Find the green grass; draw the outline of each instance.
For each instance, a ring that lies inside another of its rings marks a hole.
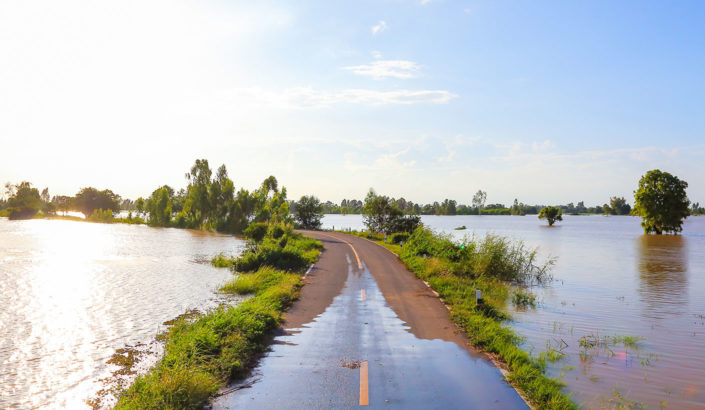
[[[284,233],[280,233],[273,229],[267,235],[259,241],[251,241],[247,250],[238,258],[232,261],[231,266],[233,270],[241,272],[254,271],[262,267],[267,266],[289,271],[296,270],[303,270],[316,261],[323,245],[314,239],[308,238],[289,230]],[[213,260],[213,264],[228,265],[229,261],[218,255]]]
[[[630,347],[634,348],[638,347],[638,343],[645,339],[641,336],[621,335],[615,335],[612,339],[613,344],[622,344],[626,347]]]
[[[492,354],[510,370],[508,380],[538,409],[575,409],[579,407],[563,390],[563,383],[545,375],[545,362],[560,359],[560,351],[546,352],[543,357],[536,358],[520,348],[523,338],[502,322],[510,317],[503,308],[510,293],[510,283],[521,284],[547,282],[550,278],[548,271],[552,262],[542,265],[537,263],[536,251],[525,248],[523,243],[492,235],[479,239],[471,239],[457,244],[448,236],[435,233],[425,228],[420,228],[405,242],[403,247],[383,243],[373,235],[366,232],[354,232],[353,234],[371,239],[395,253],[417,277],[427,282],[439,295],[450,310],[451,319],[466,333],[474,346]],[[478,307],[474,297],[476,288],[482,290],[484,303]]]
[[[303,269],[295,268],[284,270],[262,265],[252,272],[242,272],[221,288],[222,292],[233,294],[249,294],[253,296],[235,307],[223,306],[195,318],[185,317],[176,321],[164,336],[165,352],[160,362],[145,375],[138,377],[128,390],[122,393],[116,408],[125,409],[165,408],[170,409],[201,409],[219,389],[226,385],[230,380],[243,377],[267,348],[274,330],[279,326],[283,313],[298,296],[302,281]],[[292,252],[306,253],[305,259],[315,261],[322,246],[319,242],[291,233],[287,245]],[[229,259],[222,255],[216,260],[223,261]]]
[[[225,268],[232,268],[233,264],[234,264],[235,258],[219,253],[221,254],[216,255],[211,261],[212,265],[216,267]]]

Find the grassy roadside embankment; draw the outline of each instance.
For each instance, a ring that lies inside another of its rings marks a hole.
[[[165,342],[164,356],[154,368],[146,374],[137,378],[129,388],[121,394],[116,409],[133,409],[154,408],[191,409],[202,408],[224,386],[231,380],[243,377],[267,348],[274,330],[279,326],[283,313],[299,295],[299,289],[302,285],[302,275],[308,266],[317,260],[323,244],[292,231],[291,226],[277,225],[265,225],[265,234],[248,243],[248,250],[237,259],[221,256],[214,258],[213,264],[221,267],[230,267],[240,274],[220,289],[227,294],[253,295],[237,306],[223,306],[192,319],[180,319],[164,334]]]
[[[474,346],[489,353],[509,371],[507,378],[529,401],[532,406],[541,409],[575,409],[579,406],[563,391],[561,382],[545,375],[547,355],[535,357],[520,348],[523,338],[502,322],[510,318],[503,307],[510,294],[522,296],[522,291],[512,291],[512,284],[523,285],[551,280],[548,271],[552,262],[541,265],[537,263],[537,252],[527,249],[523,243],[492,235],[479,240],[473,238],[457,243],[448,236],[420,227],[412,235],[398,234],[389,237],[389,244],[385,243],[382,237],[365,232],[346,232],[372,240],[396,254],[415,275],[426,282],[437,292],[449,309],[451,318],[467,335]],[[476,304],[475,289],[482,290],[483,304]],[[397,244],[403,240],[403,246]]]

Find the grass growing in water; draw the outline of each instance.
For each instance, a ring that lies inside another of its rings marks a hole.
[[[272,333],[279,325],[283,312],[297,298],[302,279],[303,268],[297,265],[287,269],[277,269],[267,266],[257,266],[252,272],[244,272],[221,288],[222,292],[238,294],[252,294],[253,296],[235,307],[223,306],[195,318],[185,317],[177,321],[165,334],[165,353],[160,362],[147,374],[137,378],[127,391],[121,394],[117,409],[167,408],[171,409],[202,408],[214,394],[231,379],[243,377],[266,349]],[[321,244],[290,231],[281,236],[287,238],[286,244],[291,252],[301,252],[303,260],[310,261],[317,258]],[[262,243],[253,245],[252,249],[271,245]],[[273,261],[264,257],[263,263]],[[238,264],[239,258],[234,260],[234,265]]]
[[[514,306],[521,309],[525,309],[530,307],[532,308],[536,306],[536,296],[533,294],[525,292],[518,288],[512,296],[512,302]]]
[[[211,260],[211,264],[216,267],[225,268],[232,268],[233,264],[234,264],[235,258],[234,258],[221,253],[217,255]]]
[[[467,239],[461,243],[454,242],[450,236],[435,233],[422,227],[412,234],[402,247],[378,242],[398,255],[410,270],[436,290],[450,310],[452,319],[464,330],[474,345],[492,354],[510,370],[508,380],[522,392],[535,407],[545,409],[575,409],[579,407],[562,391],[563,383],[544,375],[545,360],[539,360],[520,348],[521,337],[501,322],[509,317],[502,309],[509,295],[509,283],[520,284],[543,283],[550,280],[549,269],[552,263],[538,264],[536,251],[527,249],[524,244],[494,235],[488,235],[481,239]],[[477,307],[474,296],[476,288],[482,290],[484,303],[481,307]],[[375,240],[369,233],[356,233],[360,236]]]

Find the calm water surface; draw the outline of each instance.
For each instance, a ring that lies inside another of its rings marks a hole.
[[[554,228],[547,228],[534,216],[423,216],[425,226],[457,236],[491,232],[523,240],[529,245],[539,247],[540,254],[557,258],[553,273],[556,280],[549,287],[531,289],[540,302],[536,308],[520,311],[509,307],[515,319],[510,325],[526,338],[525,347],[536,354],[552,347],[566,354],[563,359],[549,365],[549,374],[564,381],[576,400],[588,407],[600,408],[630,401],[656,408],[664,405],[669,408],[705,408],[705,217],[688,217],[681,236],[644,236],[636,217],[568,216]],[[582,337],[603,339],[615,336],[642,336],[636,347],[625,348],[622,344],[586,349],[578,344]],[[360,215],[327,215],[323,221],[326,228],[363,228]],[[453,229],[464,225],[469,229],[463,231]]]
[[[162,323],[192,308],[206,308],[215,304],[213,291],[230,276],[228,270],[211,268],[209,258],[220,252],[238,254],[245,243],[233,237],[185,230],[53,220],[10,221],[0,217],[0,408],[85,408],[84,401],[102,387],[97,381],[109,371],[106,361],[118,348],[139,343],[149,343],[163,327]]]

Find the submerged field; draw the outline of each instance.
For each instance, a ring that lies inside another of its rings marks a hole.
[[[540,255],[557,257],[552,273],[555,279],[549,286],[528,288],[522,291],[535,297],[534,303],[514,303],[507,297],[506,310],[514,318],[509,324],[517,333],[525,337],[524,348],[538,356],[543,352],[547,360],[548,374],[563,381],[576,401],[588,407],[615,406],[686,408],[701,407],[705,401],[705,347],[705,267],[705,217],[691,217],[685,223],[683,236],[642,236],[638,219],[630,217],[569,216],[555,228],[547,228],[533,216],[466,216],[434,217],[422,217],[426,226],[459,237],[491,232],[524,240],[529,246],[538,246]],[[362,227],[360,215],[327,215],[323,227],[341,229]],[[453,229],[464,225],[468,228],[460,231]]]

